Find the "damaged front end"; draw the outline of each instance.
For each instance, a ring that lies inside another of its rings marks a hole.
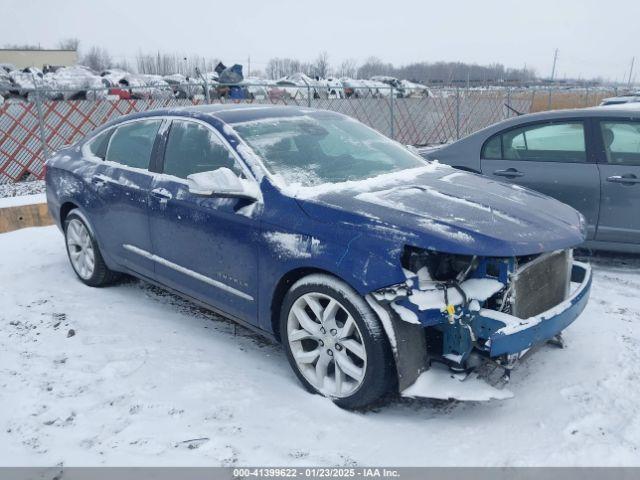
[[[474,384],[481,369],[489,363],[502,370],[506,379],[518,359],[533,347],[542,343],[559,339],[561,332],[579,316],[586,306],[591,287],[591,268],[587,265],[573,261],[572,249],[562,250],[537,255],[514,257],[484,257],[444,254],[406,246],[401,260],[407,282],[375,291],[366,298],[380,318],[392,344],[397,366],[400,391],[407,396],[427,396],[475,399],[468,395],[455,393],[459,388],[444,387],[444,391],[433,395],[417,386],[442,386],[442,382],[428,376],[447,366],[446,376],[458,383],[474,373]],[[498,394],[487,395],[480,399],[503,398]]]

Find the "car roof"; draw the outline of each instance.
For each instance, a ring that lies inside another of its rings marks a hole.
[[[550,121],[564,119],[574,119],[598,117],[609,118],[616,117],[628,119],[631,118],[640,118],[640,103],[621,104],[585,108],[553,110],[514,116],[508,119],[497,122],[471,134],[459,141],[470,139],[497,132],[509,127],[513,127],[532,122],[543,121]]]
[[[640,104],[626,104],[622,105],[616,105],[571,109],[551,110],[523,115],[516,117],[512,117],[512,119],[542,120],[560,118],[596,117],[604,117],[619,116],[626,117],[640,115]]]
[[[244,122],[266,118],[271,118],[301,116],[316,112],[321,112],[322,110],[296,106],[271,105],[253,104],[209,104],[203,105],[158,109],[146,111],[120,117],[113,123],[118,123],[121,121],[156,116],[178,116],[205,119],[210,118],[214,118],[229,124]]]

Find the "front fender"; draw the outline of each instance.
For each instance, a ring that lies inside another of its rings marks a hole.
[[[258,241],[260,264],[260,319],[261,327],[271,331],[271,304],[277,287],[282,279],[291,272],[298,270],[310,270],[327,272],[341,279],[363,296],[380,288],[404,281],[405,277],[400,264],[399,256],[390,255],[388,250],[375,251],[362,249],[359,243],[362,234],[354,233],[349,240],[338,242],[323,236],[308,235],[273,227],[264,229]]]

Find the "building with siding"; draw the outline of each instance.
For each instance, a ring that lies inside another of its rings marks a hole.
[[[78,59],[77,51],[73,50],[58,50],[40,49],[36,50],[24,49],[0,49],[0,64],[9,64],[13,65],[18,69],[22,69],[28,67],[36,67],[42,69],[45,65],[56,66],[71,66],[76,64]]]

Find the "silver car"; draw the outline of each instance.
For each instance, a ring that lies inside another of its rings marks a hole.
[[[585,248],[640,253],[640,104],[618,106],[554,111],[518,116],[493,125],[449,145],[436,149],[426,149],[419,151],[425,158],[437,160],[463,170],[475,172],[504,181],[514,183],[546,194],[574,207],[584,215],[588,225],[588,235]]]

